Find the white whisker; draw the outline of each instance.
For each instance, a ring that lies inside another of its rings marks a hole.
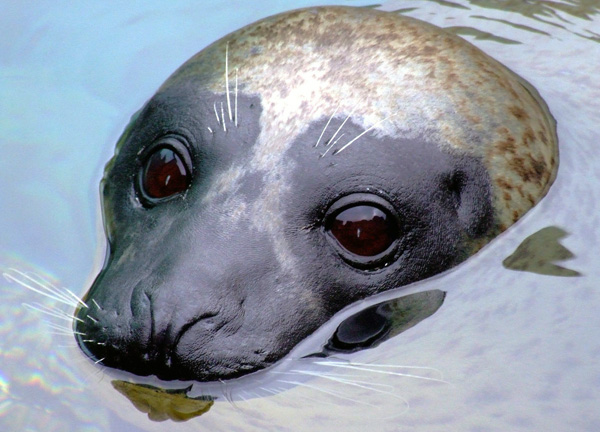
[[[63,334],[71,336],[75,334],[76,335],[80,335],[85,336],[85,333],[74,331],[71,327],[61,326],[49,321],[45,323],[48,327],[54,330]]]
[[[335,116],[336,115],[338,110],[341,105],[341,101],[337,106],[333,113],[327,122],[316,143],[314,147],[318,147],[319,144],[324,134],[332,120]]]
[[[225,83],[226,89],[227,103],[229,118],[230,121],[232,121],[232,114],[230,96],[229,81],[228,74],[229,76],[228,69],[228,47],[229,43],[227,41],[226,45],[225,64]]]
[[[354,109],[353,109],[344,120],[330,139],[330,142],[334,140],[337,135],[341,130],[346,123],[350,118],[354,112],[356,110]],[[338,139],[331,143],[324,153],[320,156],[322,157],[332,148],[334,147],[341,137],[341,135]]]
[[[371,389],[375,391],[381,391],[375,389],[378,388],[393,390],[394,386],[388,384],[384,384],[374,383],[371,381],[365,381],[349,379],[333,374],[315,372],[307,371],[297,371],[300,373],[305,375],[318,377],[345,384],[353,385],[356,384],[363,384],[369,387],[364,387]]]
[[[234,103],[235,115],[235,126],[238,127],[238,68],[236,68],[235,71],[235,99]]]
[[[88,319],[95,323],[99,323],[97,322],[99,321],[92,316],[88,314],[86,317]]]
[[[392,376],[406,377],[411,378],[415,378],[428,381],[431,381],[450,384],[442,379],[426,377],[417,375],[391,371],[387,370],[379,370],[375,368],[379,366],[360,364],[347,364],[335,362],[319,362],[317,363],[325,364],[332,367],[339,367],[349,369],[364,371]],[[419,367],[414,367],[408,366],[404,367],[396,366],[396,368],[415,369],[430,370],[437,371],[433,368]],[[389,365],[385,365],[384,367],[389,367]]]
[[[333,155],[337,155],[338,154],[349,146],[364,135],[396,114],[397,113],[394,113],[380,121],[368,128],[346,144],[338,150],[336,150],[333,154]]]
[[[267,393],[269,393],[273,395],[277,395],[279,392],[275,390],[266,388],[264,387],[260,387],[259,390],[261,390]]]
[[[92,303],[100,310],[103,310],[103,308],[99,305],[95,299],[92,299]]]
[[[222,123],[224,132],[227,132],[225,118],[224,110],[224,106],[222,102],[221,103],[221,109]]]
[[[306,384],[301,382],[297,381],[277,380],[280,382],[298,386],[309,388],[329,395],[345,400],[358,403],[373,407],[377,406],[355,399],[349,398],[335,392],[326,390],[313,385]]]
[[[60,319],[71,322],[75,320],[82,322],[84,321],[72,315],[66,313],[58,309],[45,306],[38,303],[34,305],[26,303],[22,303],[23,307]]]
[[[56,331],[50,331],[46,333],[53,335],[54,336],[61,337],[65,337],[72,338],[73,336],[73,334],[68,334]]]
[[[381,387],[393,390],[394,388],[393,386],[382,384],[375,384],[366,382],[347,380],[333,377],[325,375],[321,375],[316,373],[305,373],[308,375],[319,377],[330,380],[335,382],[368,390],[379,393],[388,395],[404,401],[404,399],[399,397],[390,391],[381,390],[375,387]]]
[[[207,127],[208,131],[212,134],[213,134],[213,130],[209,127]]]
[[[220,125],[221,124],[217,109],[216,102],[213,105],[214,111],[217,121],[217,123]]]
[[[325,156],[337,143],[344,135],[343,133],[339,138],[332,143],[326,148],[325,152],[323,152],[320,156],[321,158]]]
[[[51,299],[68,305],[74,307],[80,305],[86,308],[88,307],[79,297],[66,288],[59,289],[39,275],[34,275],[41,280],[38,280],[30,275],[11,267],[7,272],[3,272],[4,278],[9,282],[14,282],[25,288]],[[9,272],[16,273],[17,276],[15,276]]]

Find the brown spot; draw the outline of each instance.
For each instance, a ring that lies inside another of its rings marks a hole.
[[[507,201],[511,201],[512,199],[511,195],[506,190],[503,195],[504,200]]]
[[[532,206],[535,205],[535,200],[533,196],[529,193],[527,195],[528,202],[529,201]]]
[[[513,185],[507,180],[504,178],[498,178],[497,181],[498,186],[503,189],[507,190],[511,190],[513,189]]]
[[[543,144],[548,145],[548,140],[546,134],[545,135],[544,131],[538,131],[538,136],[540,140]]]
[[[528,182],[530,177],[530,170],[527,169],[525,165],[525,159],[519,156],[516,156],[508,161],[508,164],[515,173],[520,176],[523,182]]]
[[[499,153],[508,153],[515,154],[516,152],[515,140],[512,136],[508,136],[506,140],[499,143],[497,147],[499,151]]]
[[[532,166],[534,175],[533,176],[535,180],[539,183],[542,178],[543,175],[546,171],[546,164],[544,160],[540,160],[532,159]]]
[[[513,222],[516,222],[519,218],[519,212],[516,210],[514,210],[512,215],[513,217]]]
[[[523,144],[528,147],[530,143],[534,141],[535,139],[535,135],[531,128],[529,126],[525,131],[523,135]]]
[[[510,135],[510,131],[505,126],[501,126],[497,128],[497,133],[501,135]]]
[[[511,106],[509,109],[512,115],[521,121],[526,120],[530,117],[528,115],[521,107],[515,106]]]

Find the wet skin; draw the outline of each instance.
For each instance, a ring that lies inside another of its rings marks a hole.
[[[79,345],[89,357],[104,365],[166,380],[218,381],[238,377],[271,366],[344,307],[360,299],[430,277],[460,263],[518,220],[545,195],[556,175],[558,156],[555,123],[540,95],[528,83],[468,43],[433,26],[395,14],[362,8],[326,7],[287,12],[250,25],[210,45],[177,70],[133,119],[120,139],[113,159],[107,164],[101,190],[105,229],[109,246],[105,265],[86,295],[74,326]]]

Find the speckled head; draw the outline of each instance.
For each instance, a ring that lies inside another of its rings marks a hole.
[[[78,310],[78,343],[90,356],[109,366],[166,379],[216,380],[237,377],[271,365],[343,307],[369,295],[420,280],[458,264],[517,220],[544,196],[555,176],[558,162],[555,123],[542,99],[528,83],[465,41],[431,25],[395,14],[360,8],[326,7],[293,11],[260,21],[229,35],[201,51],[174,73],[127,127],[107,168],[102,186],[104,218],[110,249],[106,264],[85,298],[89,307]]]

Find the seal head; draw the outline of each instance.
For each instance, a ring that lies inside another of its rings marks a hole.
[[[430,277],[463,261],[522,216],[545,195],[555,176],[558,162],[555,123],[538,93],[521,78],[465,41],[438,28],[410,18],[369,9],[342,7],[322,7],[294,11],[262,20],[229,35],[206,48],[176,71],[132,120],[117,145],[115,156],[108,164],[101,187],[105,227],[109,245],[106,263],[77,313],[75,328],[80,347],[104,365],[164,379],[209,381],[233,378],[270,366],[345,306],[370,295]]]

